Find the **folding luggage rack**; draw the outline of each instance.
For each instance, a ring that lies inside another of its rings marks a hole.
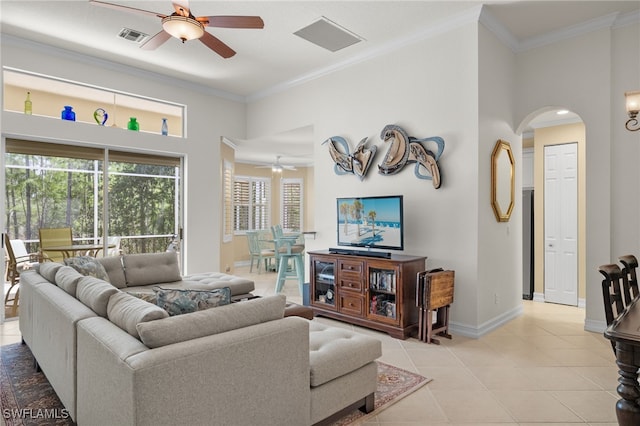
[[[419,309],[419,339],[427,343],[441,344],[438,339],[432,337],[436,335],[450,339],[453,337],[448,333],[449,311],[450,306],[453,302],[454,288],[454,279],[455,275],[454,271],[438,268],[426,271],[419,272],[417,275],[416,298],[416,305]],[[436,312],[436,322],[433,321],[433,313]]]

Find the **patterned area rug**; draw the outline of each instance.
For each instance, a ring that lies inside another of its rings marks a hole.
[[[355,410],[338,421],[333,424],[333,426],[342,426],[359,424],[377,415],[383,410],[397,402],[406,396],[412,393],[432,380],[422,376],[378,361],[378,375],[377,388],[375,394],[375,399],[374,410],[367,415],[359,410]]]
[[[28,347],[19,343],[0,346],[0,414],[7,426],[56,425],[75,425],[68,412],[62,404],[43,373],[35,370],[33,358]]]
[[[75,424],[53,390],[43,373],[35,371],[32,355],[28,347],[19,343],[0,346],[0,415],[7,426],[56,425],[74,426]],[[375,397],[374,411],[368,414],[355,410],[335,423],[334,426],[343,426],[361,423],[376,415],[389,406],[423,386],[431,380],[419,375],[378,361],[378,382]]]

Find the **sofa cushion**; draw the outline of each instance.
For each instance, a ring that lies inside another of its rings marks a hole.
[[[199,289],[209,289],[225,287],[230,287],[232,296],[247,294],[253,292],[255,289],[255,285],[254,281],[244,278],[219,272],[207,272],[196,274],[188,275],[182,278],[184,283],[182,288]]]
[[[156,284],[181,280],[180,270],[177,253],[173,252],[166,252],[162,253],[156,253],[134,254],[123,256],[124,271],[126,279],[127,287]]]
[[[64,260],[65,265],[70,266],[81,274],[85,276],[92,276],[108,282],[109,282],[109,277],[105,269],[102,264],[97,261],[94,257],[86,256],[79,256],[75,257],[68,258]]]
[[[42,262],[37,265],[37,270],[44,278],[53,283],[55,283],[55,277],[58,270],[65,265],[55,262]]]
[[[284,295],[275,295],[269,297],[259,298],[206,310],[183,315],[173,316],[162,320],[140,323],[136,327],[142,341],[147,346],[151,348],[159,347],[245,327],[252,325],[283,318],[286,299]]]
[[[97,315],[107,318],[107,307],[110,296],[119,291],[119,290],[109,283],[94,277],[88,276],[84,276],[78,281],[76,293],[76,297],[84,304],[93,310]]]
[[[55,277],[55,281],[56,285],[72,296],[76,297],[77,285],[78,281],[84,276],[75,269],[69,266],[63,266],[58,269]]]
[[[122,261],[122,256],[109,256],[105,257],[96,259],[104,268],[106,272],[109,277],[109,282],[117,288],[122,288],[126,287],[126,280],[123,266]]]
[[[207,291],[197,290],[167,289],[160,287],[153,287],[157,299],[156,304],[168,312],[170,316],[184,314],[220,306],[227,305],[230,303],[230,291],[229,287]]]
[[[378,339],[341,328],[328,326],[314,321],[309,321],[310,333],[309,339],[310,357],[310,383],[312,387],[319,386],[329,381],[354,371],[382,356],[381,343]]]
[[[138,339],[139,337],[136,327],[138,323],[150,321],[165,318],[169,316],[165,310],[155,305],[142,300],[129,294],[119,291],[112,295],[109,299],[107,307],[107,318],[119,327]]]

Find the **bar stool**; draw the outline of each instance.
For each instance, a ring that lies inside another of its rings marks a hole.
[[[279,259],[278,273],[275,292],[280,293],[286,279],[297,278],[300,294],[303,295],[304,271],[304,245],[299,244],[296,237],[282,237],[274,240]],[[289,268],[289,261],[292,260],[292,268]]]

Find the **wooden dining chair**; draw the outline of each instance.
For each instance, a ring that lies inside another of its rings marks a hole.
[[[72,245],[72,231],[70,227],[63,228],[39,228],[40,252],[40,261],[46,261],[63,262],[64,258],[62,252],[56,251],[47,251],[46,247],[63,246],[68,246]]]
[[[11,308],[11,315],[16,316],[18,307],[19,295],[19,281],[21,272],[34,266],[38,263],[38,253],[28,253],[24,241],[18,239],[14,240],[10,240],[8,234],[4,234],[5,260],[6,269],[5,272],[5,282],[8,282],[10,286],[4,298],[4,305]],[[15,293],[11,294],[15,287]]]
[[[621,315],[625,307],[623,292],[624,287],[622,283],[623,277],[622,271],[618,265],[614,264],[608,264],[599,266],[599,271],[604,277],[602,284],[602,288],[605,316],[607,326],[611,325],[617,317]],[[611,341],[614,354],[616,353],[615,342]]]
[[[625,296],[625,304],[627,305],[638,296],[639,292],[636,270],[638,266],[638,259],[633,255],[625,255],[619,257],[619,261],[623,264],[622,274]]]

